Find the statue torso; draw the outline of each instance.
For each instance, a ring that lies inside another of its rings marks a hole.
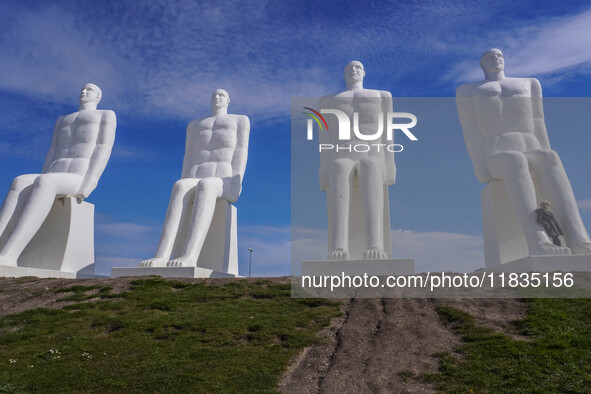
[[[95,148],[100,128],[102,116],[105,111],[101,110],[83,110],[64,116],[56,131],[55,150],[53,160],[45,171],[49,173],[62,172],[77,174],[84,176],[88,168],[90,160]]]
[[[328,96],[321,99],[321,108],[332,109],[336,109],[346,113],[350,121],[351,141],[340,141],[338,137],[338,123],[335,115],[325,115],[329,129],[328,140],[330,144],[342,146],[347,145],[363,144],[367,145],[384,143],[385,135],[385,118],[383,101],[384,99],[380,91],[371,89],[356,89],[352,90],[347,90],[333,96]],[[334,159],[341,157],[348,158],[355,161],[365,157],[371,156],[382,157],[384,148],[382,147],[379,152],[375,148],[365,152],[358,152],[345,150],[338,152],[332,150],[326,153],[332,155]],[[357,138],[353,130],[354,124],[354,114],[357,114],[357,121],[359,132],[366,135],[372,135],[377,132],[381,117],[383,132],[381,140],[364,141]]]
[[[186,155],[188,155],[188,173],[184,177],[194,178],[217,177],[223,178],[232,176],[232,159],[237,146],[237,134],[242,115],[234,115],[228,114],[219,116],[200,119],[195,120],[189,123],[187,130],[187,140]]]
[[[499,81],[483,81],[468,85],[471,87],[470,91],[477,124],[484,141],[484,151],[486,156],[510,150],[525,152],[542,148],[534,133],[533,102],[542,98],[536,97],[532,98],[532,80],[525,78],[505,78]]]

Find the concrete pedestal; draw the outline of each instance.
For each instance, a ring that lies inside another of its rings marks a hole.
[[[485,264],[486,269],[510,262],[518,260],[529,256],[529,249],[527,245],[526,240],[520,225],[507,198],[503,180],[496,180],[488,183],[481,193],[483,233]],[[542,200],[536,181],[534,180],[538,201]]]
[[[112,268],[111,278],[135,276],[158,276],[170,278],[214,278],[239,277],[236,275],[199,267],[152,267],[148,268]]]
[[[72,197],[56,199],[49,214],[41,227],[17,260],[17,266],[0,266],[0,276],[13,277],[29,276],[74,278],[79,277],[94,277],[94,205],[84,202],[80,202]],[[8,230],[0,240],[0,246],[7,240]]]
[[[570,272],[580,272],[591,271],[591,255],[564,255],[558,256],[544,255],[542,256],[529,256],[499,265],[486,268],[486,271],[501,272],[514,272],[518,273],[525,272],[551,272],[555,271]]]
[[[112,268],[111,277],[134,276],[143,276],[158,275],[164,277],[186,277],[193,278],[238,277],[237,236],[237,211],[235,207],[225,200],[217,200],[213,218],[201,252],[195,262],[196,266],[186,267]],[[186,215],[181,222],[173,251],[173,257],[181,254],[185,244],[189,231],[190,215]]]
[[[401,275],[410,275],[415,273],[414,259],[396,259],[374,260],[326,260],[302,261],[302,276],[323,276],[327,275],[334,276],[339,276],[343,274],[351,276],[361,276],[365,274],[376,276]]]

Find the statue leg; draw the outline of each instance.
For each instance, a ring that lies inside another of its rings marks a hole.
[[[195,197],[188,235],[183,255],[168,262],[167,266],[177,267],[184,266],[195,266],[211,224],[215,209],[216,201],[222,195],[223,189],[223,182],[221,178],[211,178],[201,179],[197,185],[195,193]]]
[[[537,209],[535,187],[529,169],[529,165],[526,157],[522,152],[512,151],[497,154],[487,158],[487,165],[492,176],[503,180],[504,182],[508,200],[519,222],[527,242],[530,255],[566,254],[570,254],[570,250],[565,247],[561,247],[554,245],[542,228],[537,222],[536,218],[535,209]]]
[[[357,173],[359,181],[360,191],[365,221],[366,237],[366,250],[363,255],[363,259],[386,259],[387,257],[384,251],[383,242],[383,208],[384,204],[383,197],[383,177],[384,169],[378,158],[366,158],[359,161],[357,168]]]
[[[171,256],[183,214],[187,214],[187,208],[190,208],[194,198],[196,186],[199,180],[192,178],[184,178],[175,182],[171,195],[160,240],[155,257],[151,259],[145,260],[139,263],[139,267],[165,267]]]
[[[73,195],[78,191],[83,179],[81,176],[75,174],[57,173],[51,173],[38,175],[33,183],[30,196],[23,206],[21,214],[11,234],[0,251],[0,264],[16,264],[17,259],[44,222],[54,203],[56,196],[61,195]]]
[[[30,186],[33,184],[38,175],[39,174],[28,174],[19,176],[13,180],[12,184],[0,211],[0,236],[3,234],[8,224],[13,216],[18,218],[31,190]]]
[[[558,154],[553,151],[536,151],[527,153],[530,164],[538,180],[542,192],[545,199],[549,200],[551,204],[551,210],[559,220],[562,226],[568,246],[574,254],[591,254],[591,241],[582,220],[571,185]]]
[[[329,249],[332,249],[328,256],[328,260],[344,260],[349,259],[349,247],[348,243],[349,229],[349,219],[350,187],[355,163],[351,160],[346,158],[335,159],[330,165],[329,172],[329,178],[328,199],[330,202],[329,224],[330,228],[331,239],[329,239]]]

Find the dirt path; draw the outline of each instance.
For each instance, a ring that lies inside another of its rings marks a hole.
[[[460,344],[460,338],[443,325],[435,309],[437,305],[445,305],[464,310],[475,316],[477,323],[504,333],[510,326],[510,322],[525,316],[525,304],[519,299],[476,299],[466,300],[444,299],[440,300],[426,299],[355,299],[343,301],[343,317],[334,321],[332,326],[323,333],[329,338],[327,344],[307,349],[296,359],[281,380],[280,391],[287,393],[339,393],[358,392],[401,393],[434,392],[433,385],[419,383],[405,377],[410,373],[437,372],[438,360],[433,354],[444,351],[451,351]]]

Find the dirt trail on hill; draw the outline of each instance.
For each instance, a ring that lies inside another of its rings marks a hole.
[[[452,352],[460,343],[460,338],[452,331],[443,325],[436,310],[437,305],[449,306],[464,310],[475,317],[478,324],[492,328],[500,332],[510,332],[510,322],[522,318],[527,308],[521,299],[354,299],[343,301],[342,309],[344,317],[334,320],[332,325],[323,334],[329,339],[327,344],[307,349],[295,359],[281,381],[279,388],[284,393],[336,393],[363,392],[386,393],[413,393],[434,392],[434,387],[407,377],[412,374],[437,371],[439,361],[433,354],[445,351]]]

